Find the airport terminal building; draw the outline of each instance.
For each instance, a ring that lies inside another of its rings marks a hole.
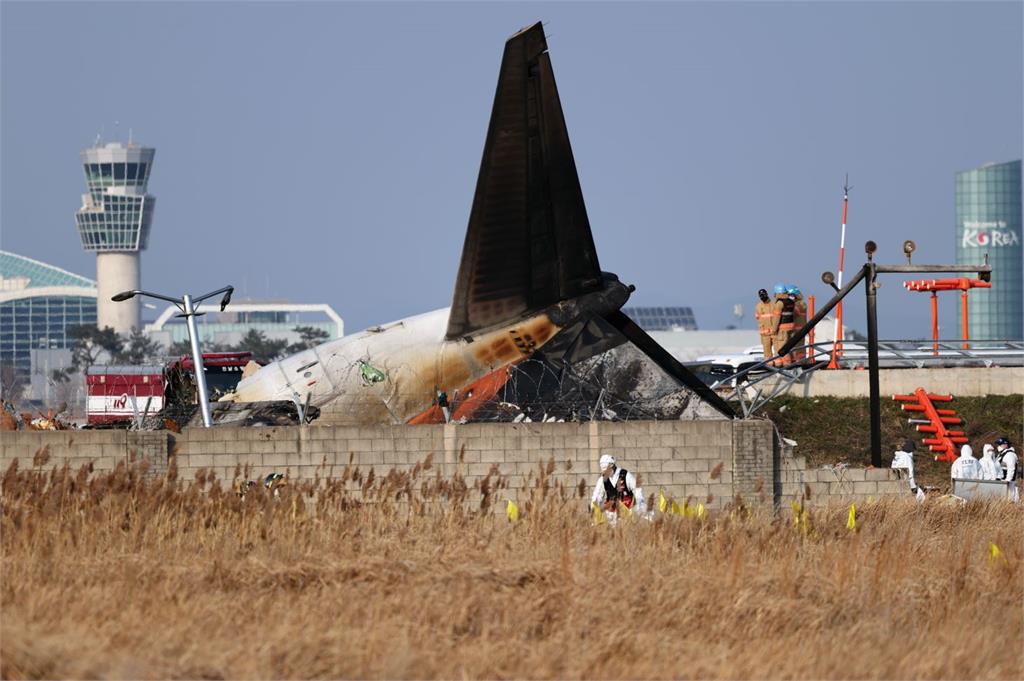
[[[955,251],[957,264],[982,264],[986,255],[993,269],[990,289],[974,289],[969,294],[968,311],[969,337],[978,340],[1024,340],[1024,254],[1022,225],[1021,160],[1004,163],[992,163],[956,174],[956,204]],[[958,300],[958,317],[963,313]]]
[[[26,378],[31,372],[33,350],[62,350],[70,347],[68,329],[80,325],[96,325],[97,293],[95,282],[51,265],[9,252],[0,251],[0,365],[11,366],[19,377]]]

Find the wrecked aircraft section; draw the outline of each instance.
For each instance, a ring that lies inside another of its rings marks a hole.
[[[471,415],[460,414],[457,395],[453,403],[453,418],[458,422],[497,422],[548,421],[717,419],[726,418],[698,397],[690,390],[667,375],[647,356],[631,344],[623,344],[613,349],[573,364],[561,364],[550,360],[541,353],[537,357],[508,368],[508,378],[497,395],[474,411]]]
[[[408,318],[329,342],[272,363],[245,377],[223,401],[237,404],[291,401],[303,416],[306,406],[322,408],[320,423],[346,425],[534,420],[732,418],[728,405],[620,311],[635,288],[600,267],[542,26],[538,22],[507,39],[450,308]]]

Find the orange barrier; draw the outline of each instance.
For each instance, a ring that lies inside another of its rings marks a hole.
[[[903,412],[922,412],[928,419],[908,419],[909,423],[916,426],[917,432],[928,433],[933,437],[922,439],[922,443],[929,446],[930,451],[936,454],[935,459],[939,461],[954,461],[957,457],[958,445],[966,444],[968,441],[963,430],[948,430],[946,425],[961,425],[963,420],[956,416],[955,409],[940,409],[935,407],[935,403],[947,403],[953,401],[953,395],[928,394],[923,388],[918,388],[913,395],[893,395],[892,400],[906,402],[902,407]]]

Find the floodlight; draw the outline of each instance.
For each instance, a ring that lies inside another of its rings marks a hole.
[[[133,291],[125,291],[112,296],[111,300],[115,302],[121,302],[132,298],[136,295],[137,291],[131,290]]]
[[[233,287],[229,287],[222,299],[220,305],[220,309],[222,313],[230,302],[233,291]]]
[[[912,240],[905,240],[903,244],[903,249],[904,253],[908,256],[916,250],[916,243]]]
[[[834,273],[830,271],[827,271],[821,274],[821,281],[827,285],[833,285],[835,281],[835,277]]]

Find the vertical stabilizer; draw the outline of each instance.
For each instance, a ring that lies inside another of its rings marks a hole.
[[[506,43],[448,324],[447,337],[455,338],[508,321],[566,299],[598,289],[600,281],[600,269],[542,27],[539,22],[510,37]]]

